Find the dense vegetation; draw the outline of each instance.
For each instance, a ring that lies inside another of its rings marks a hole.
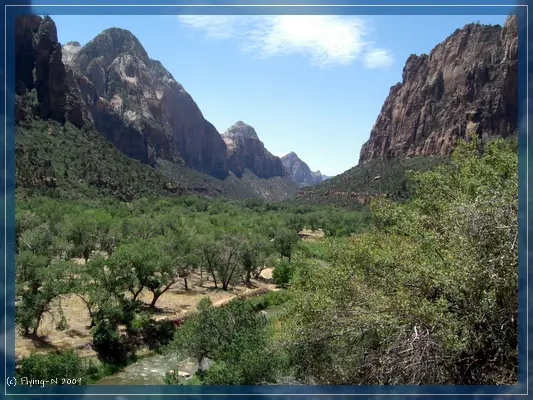
[[[497,384],[517,382],[517,141],[494,140],[480,152],[476,139],[459,144],[451,161],[429,171],[409,174],[412,195],[407,201],[375,200],[370,211],[349,211],[332,207],[271,203],[257,199],[238,201],[185,196],[141,198],[125,203],[109,197],[71,199],[18,195],[16,219],[17,256],[16,260],[17,324],[23,335],[35,336],[43,314],[64,294],[74,293],[84,301],[91,319],[94,347],[104,365],[121,366],[133,361],[140,345],[199,361],[199,372],[187,381],[176,372],[166,375],[169,384],[257,384],[280,383],[346,384]],[[283,290],[247,300],[235,299],[224,307],[216,307],[206,298],[195,312],[190,312],[179,327],[167,321],[157,322],[151,318],[161,295],[177,284],[187,290],[190,275],[201,274],[223,292],[236,283],[248,284],[266,266],[276,266],[272,277]],[[66,360],[73,370],[79,367],[72,354],[26,359],[26,369],[36,377],[49,376],[52,363]],[[326,236],[324,240],[302,241],[298,235],[303,228],[322,229]],[[267,318],[258,311],[273,306],[284,308],[276,318]],[[147,304],[138,299],[142,290],[152,293]],[[73,256],[86,259],[85,265],[72,262]],[[66,319],[60,319],[57,329],[65,329]]]
[[[176,337],[170,349],[192,354],[208,354],[215,364],[195,378],[194,383],[245,383],[250,384],[285,383],[334,384],[513,384],[517,377],[517,142],[497,140],[488,145],[481,156],[475,140],[458,146],[451,163],[428,172],[413,174],[414,196],[410,202],[398,203],[387,200],[376,201],[372,207],[377,219],[374,229],[349,238],[329,240],[329,263],[319,263],[301,254],[293,260],[290,282],[291,299],[277,324],[263,325],[254,315],[244,319],[245,309],[236,307],[215,316],[209,307],[199,310]],[[224,331],[228,318],[233,321],[246,320],[228,334],[223,343],[217,345],[216,335]],[[204,318],[214,324],[207,337],[200,335],[198,324]],[[248,333],[261,338],[254,347],[238,338],[246,338]],[[261,364],[267,371],[260,371],[257,358],[267,354],[269,363]],[[228,344],[240,343],[245,359]]]
[[[17,197],[16,225],[16,289],[17,299],[16,322],[24,337],[35,337],[44,314],[50,311],[52,304],[68,294],[74,294],[82,300],[90,317],[94,347],[102,362],[111,365],[126,365],[134,356],[139,345],[156,349],[171,340],[174,329],[172,323],[155,323],[150,317],[157,307],[157,300],[172,287],[179,285],[188,290],[188,279],[194,273],[214,282],[215,289],[227,290],[235,283],[250,284],[250,279],[257,276],[265,266],[275,266],[279,258],[288,260],[302,245],[297,233],[305,226],[324,226],[328,236],[347,235],[367,229],[370,223],[370,213],[358,212],[347,213],[334,208],[290,207],[255,199],[239,202],[221,199],[216,200],[191,196],[179,196],[167,198],[143,198],[127,203],[110,198],[65,200],[42,196]],[[146,305],[137,299],[143,290],[151,293],[151,301]],[[63,315],[57,322],[57,329],[67,330],[66,319]],[[73,258],[84,258],[85,264],[74,263]]]
[[[416,156],[411,158],[383,159],[373,159],[362,165],[358,165],[317,185],[305,189],[295,198],[287,201],[298,203],[321,204],[330,204],[351,208],[361,208],[360,200],[366,201],[374,195],[383,195],[396,201],[407,199],[412,191],[412,182],[409,177],[409,171],[425,172],[432,169],[437,165],[448,162],[448,158],[439,156]],[[353,198],[347,194],[359,194],[360,199]]]

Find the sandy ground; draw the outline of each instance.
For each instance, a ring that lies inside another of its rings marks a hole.
[[[89,315],[85,305],[81,299],[75,295],[65,295],[53,303],[51,312],[44,315],[38,331],[39,339],[29,339],[17,334],[15,340],[15,352],[17,360],[34,352],[45,352],[55,349],[74,349],[76,353],[83,357],[91,357],[95,355],[93,350],[86,348],[76,348],[82,346],[91,339],[89,327],[90,321]],[[220,289],[215,289],[212,281],[200,282],[200,275],[193,275],[189,282],[189,290],[185,291],[183,281],[179,282],[159,298],[153,315],[153,319],[173,319],[183,315],[188,312],[195,309],[199,301],[204,297],[210,297],[214,305],[219,306],[244,293],[266,287],[272,290],[276,290],[275,285],[261,280],[252,280],[252,287],[246,287],[241,285],[231,286],[227,292]],[[61,318],[60,307],[63,311],[69,327],[64,331],[60,331],[55,328]],[[148,290],[141,294],[140,299],[148,305],[153,296]],[[267,279],[272,276],[272,269],[265,269],[261,276]]]
[[[324,238],[324,232],[320,229],[313,231],[309,229],[305,229],[299,232],[299,236],[304,240],[309,241],[315,241],[320,240]]]

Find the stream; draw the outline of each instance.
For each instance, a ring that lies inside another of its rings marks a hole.
[[[164,384],[164,376],[170,370],[187,372],[192,375],[197,371],[198,367],[197,361],[189,360],[180,360],[170,354],[165,354],[161,355],[156,355],[143,358],[137,362],[126,367],[121,371],[115,374],[105,377],[96,383],[96,385],[160,385]],[[282,306],[274,306],[265,310],[269,318],[275,317],[282,309]],[[205,369],[209,365],[204,365]]]

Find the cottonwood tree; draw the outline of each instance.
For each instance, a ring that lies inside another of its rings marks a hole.
[[[23,331],[24,336],[35,335],[40,324],[43,314],[50,311],[51,302],[62,294],[68,293],[70,289],[68,275],[73,269],[71,262],[58,258],[57,255],[62,253],[62,247],[64,243],[53,236],[48,225],[44,224],[22,232],[19,239],[19,253],[16,258],[16,292],[19,298],[16,308],[16,321]]]
[[[218,282],[220,282],[223,290],[227,290],[239,267],[239,252],[243,242],[243,235],[239,232],[225,232],[218,231],[205,238],[200,250],[203,264],[212,277],[216,288],[218,288]]]
[[[273,239],[273,243],[275,247],[278,251],[281,257],[286,257],[290,263],[292,252],[296,247],[300,239],[297,233],[291,230],[286,228],[282,228],[277,231]]]
[[[249,385],[275,381],[277,362],[277,354],[269,345],[266,317],[258,314],[244,302],[238,301],[232,301],[225,307],[214,307],[209,298],[204,298],[199,303],[198,310],[189,316],[176,332],[173,342],[167,347],[167,351],[180,357],[190,357],[197,361],[199,368],[198,375],[204,384],[234,384]],[[204,361],[207,357],[214,362],[206,371],[204,367]]]
[[[96,320],[96,313],[101,308],[103,303],[107,301],[112,297],[117,298],[123,297],[123,293],[126,289],[125,280],[121,273],[117,269],[108,267],[107,262],[103,257],[99,256],[89,260],[85,265],[78,265],[75,269],[75,275],[72,282],[73,293],[85,304],[91,320],[90,327],[94,327]]]
[[[259,276],[265,265],[265,263],[271,251],[268,240],[264,237],[254,233],[250,233],[242,245],[239,254],[239,260],[245,274],[244,281],[245,285],[251,285],[251,277]]]

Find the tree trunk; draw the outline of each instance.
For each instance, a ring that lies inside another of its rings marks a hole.
[[[153,293],[153,298],[149,306],[150,309],[154,309],[157,301],[161,295],[162,293],[151,292]]]
[[[188,285],[188,281],[187,277],[182,278],[184,279],[184,283],[185,289],[187,292],[189,289]]]
[[[133,297],[132,298],[133,301],[136,301],[138,297],[144,288],[144,286],[142,286],[136,291],[135,291],[132,289],[131,288],[129,289]]]
[[[212,273],[212,275],[214,283],[216,290],[218,287],[217,282],[214,270]]]

